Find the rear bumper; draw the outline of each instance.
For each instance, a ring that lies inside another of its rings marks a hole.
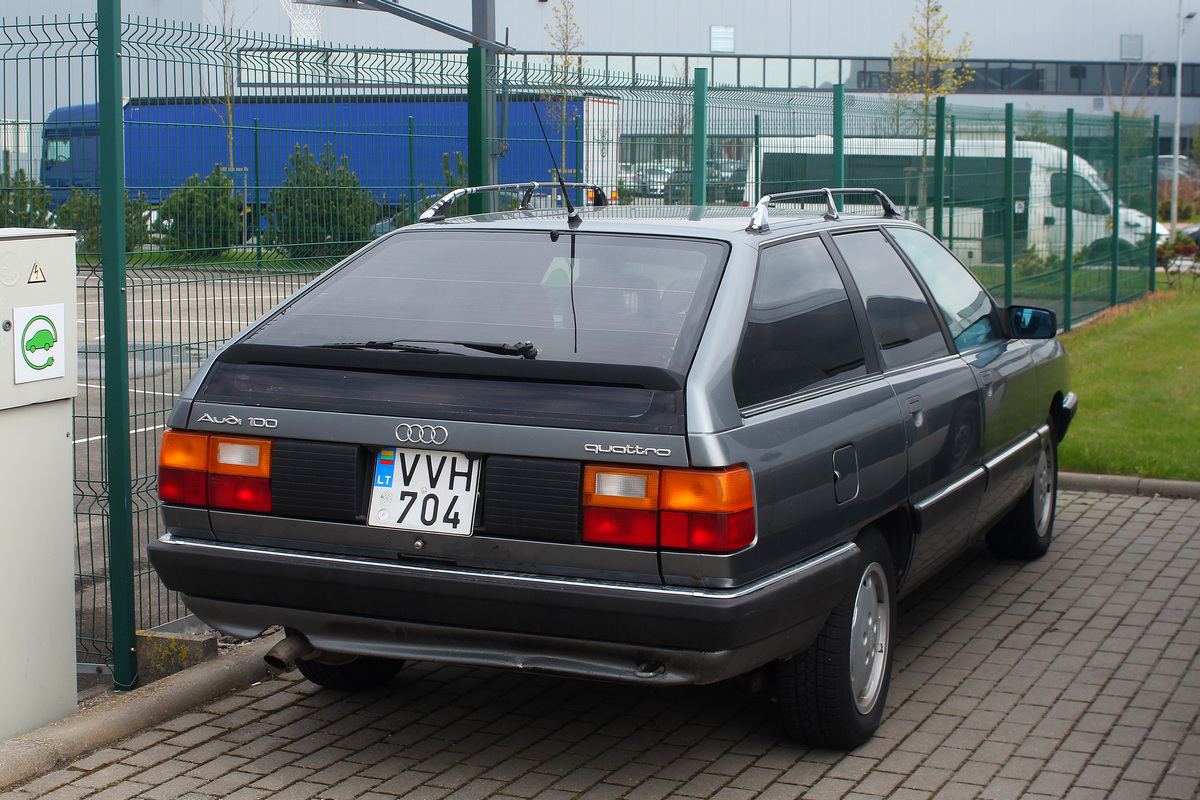
[[[852,542],[748,586],[724,590],[703,590],[401,564],[186,539],[169,535],[150,545],[149,557],[166,586],[183,594],[190,609],[205,622],[224,633],[249,638],[276,624],[303,632],[318,649],[334,652],[523,669],[585,677],[670,684],[707,683],[730,677],[805,649],[813,641],[828,613],[857,575],[860,550]]]

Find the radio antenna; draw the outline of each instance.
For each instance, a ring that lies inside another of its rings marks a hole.
[[[549,142],[540,115],[536,101],[532,101],[533,106],[545,144],[552,162],[568,214],[568,226],[573,229],[581,225],[581,218],[571,202],[565,183]]]

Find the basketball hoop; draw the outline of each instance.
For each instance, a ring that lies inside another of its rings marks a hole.
[[[321,20],[324,6],[296,2],[296,0],[279,0],[289,17],[291,25],[291,38],[302,40],[314,40],[318,41],[322,39]]]

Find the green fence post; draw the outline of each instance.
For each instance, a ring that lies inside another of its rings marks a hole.
[[[253,121],[253,151],[255,198],[254,204],[255,210],[255,222],[256,230],[255,237],[256,267],[261,273],[262,265],[262,238],[263,234],[262,221],[261,188],[261,172],[259,142],[260,130],[260,120],[256,117]]]
[[[112,662],[115,689],[130,690],[137,686],[135,647],[134,559],[131,464],[125,238],[124,142],[121,55],[120,0],[97,0],[97,76],[101,174],[104,346],[104,403],[109,531],[109,586],[113,629]]]
[[[408,153],[408,177],[407,198],[406,221],[410,224],[416,221],[415,174],[415,159],[414,146],[415,142],[414,129],[414,118],[410,115],[407,120],[407,132],[406,136]]]
[[[1118,275],[1119,253],[1120,219],[1120,207],[1121,139],[1121,116],[1119,111],[1113,111],[1113,117],[1112,184],[1111,188],[1112,192],[1110,253],[1111,267],[1110,307],[1118,304]]]
[[[583,130],[582,119],[580,115],[576,115],[573,119],[575,144],[575,180],[581,182],[585,180],[584,175],[584,153]],[[575,202],[576,206],[583,206],[585,199],[584,190],[578,188],[575,190],[576,198]]]
[[[486,51],[481,46],[473,46],[468,53],[468,181],[471,186],[487,186],[488,172],[488,132],[486,97]],[[471,214],[484,213],[489,207],[488,198],[480,194],[473,194],[468,197],[468,209]]]
[[[706,205],[707,169],[707,98],[708,68],[696,68],[694,82],[693,126],[692,148],[692,204],[700,206]]]
[[[1005,306],[1013,305],[1014,281],[1014,238],[1015,216],[1014,160],[1015,140],[1014,107],[1013,103],[1007,103],[1005,109],[1005,145],[1004,200],[1005,206],[1003,215],[1004,223],[1004,265],[1005,273],[1004,280]]]
[[[1073,313],[1073,260],[1074,238],[1073,211],[1074,193],[1073,188],[1075,173],[1074,163],[1075,151],[1074,124],[1074,109],[1067,109],[1066,126],[1066,181],[1064,199],[1065,222],[1064,241],[1064,329],[1068,331],[1072,329]]]
[[[845,171],[844,137],[844,111],[845,103],[844,84],[838,84],[834,85],[833,102],[833,172],[832,183],[834,187],[841,188],[846,186]],[[843,209],[844,198],[839,194],[835,199],[835,205],[839,211]]]
[[[949,144],[949,153],[947,167],[947,173],[949,182],[948,223],[948,247],[953,250],[955,234],[955,155],[956,133],[956,115],[950,115]]]
[[[754,180],[755,180],[753,197],[749,199],[751,205],[756,205],[762,195],[761,180],[761,117],[757,112],[754,116]]]
[[[946,96],[937,96],[936,101],[936,106],[934,168],[934,218],[933,233],[940,241],[943,237],[943,222],[945,187],[945,150],[946,120]]]
[[[1153,132],[1151,143],[1152,166],[1150,170],[1150,191],[1151,205],[1147,213],[1151,221],[1151,231],[1148,246],[1148,290],[1151,294],[1156,291],[1158,237],[1157,233],[1159,200],[1158,195],[1157,160],[1158,143],[1160,132],[1160,115],[1155,115],[1153,119]]]

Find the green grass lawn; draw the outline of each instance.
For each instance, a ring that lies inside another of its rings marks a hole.
[[[1072,388],[1080,398],[1078,413],[1060,450],[1060,465],[1063,470],[1189,480],[1200,480],[1200,291],[1187,289],[1159,292],[1135,303],[1110,310],[1092,323],[1060,337],[1072,358]]]

